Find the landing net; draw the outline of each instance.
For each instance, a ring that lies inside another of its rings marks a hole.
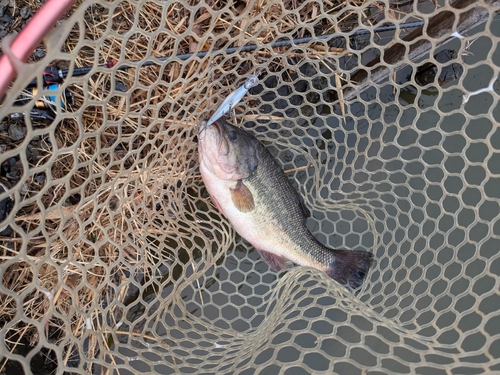
[[[500,371],[500,131],[499,80],[500,63],[498,1],[415,2],[385,1],[206,1],[81,1],[44,41],[45,57],[32,64],[31,75],[18,78],[0,108],[2,207],[0,314],[2,368],[37,374],[45,367],[57,373],[92,374],[331,374],[473,374]],[[375,262],[361,293],[355,296],[318,271],[300,266],[279,275],[268,268],[251,246],[241,239],[211,203],[198,170],[197,133],[200,120],[208,118],[227,95],[242,84],[249,74],[259,74],[260,81],[235,109],[230,121],[252,132],[271,150],[310,208],[309,229],[329,247],[373,251]],[[50,119],[32,118],[30,111],[50,92],[41,89],[20,106],[13,103],[29,82],[51,64],[69,73],[57,93]],[[66,88],[72,94],[74,103],[59,101]],[[83,66],[92,68],[81,77],[71,74]],[[423,21],[422,28],[402,26]]]

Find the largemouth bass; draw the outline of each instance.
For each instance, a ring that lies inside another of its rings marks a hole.
[[[199,135],[199,157],[201,174],[211,198],[218,210],[224,214],[238,233],[252,245],[271,268],[277,271],[289,268],[290,262],[319,269],[339,283],[351,289],[358,289],[362,284],[372,264],[373,254],[359,250],[333,250],[321,244],[306,227],[306,222],[309,212],[281,168],[266,148],[250,133],[219,119],[209,126],[202,124]]]

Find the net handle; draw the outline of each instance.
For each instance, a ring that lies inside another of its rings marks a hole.
[[[12,35],[5,37],[2,42],[2,46],[4,53],[0,58],[0,98],[4,95],[11,81],[21,72],[23,65],[55,23],[66,13],[76,0],[48,0],[32,18],[16,37]]]

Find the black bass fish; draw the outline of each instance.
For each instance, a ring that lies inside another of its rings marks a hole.
[[[359,250],[334,250],[326,247],[316,240],[306,226],[306,220],[309,213],[299,195],[267,149],[251,134],[220,119],[208,126],[203,122],[199,135],[199,157],[201,174],[207,189],[216,207],[226,216],[237,232],[255,248],[272,269],[279,271],[289,268],[291,261],[299,265],[314,267],[324,272],[339,283],[351,289],[358,289],[362,284],[371,266],[373,258],[372,253]]]

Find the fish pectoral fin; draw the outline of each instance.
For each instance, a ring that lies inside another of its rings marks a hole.
[[[276,271],[281,271],[290,268],[290,262],[285,258],[281,257],[269,252],[257,249],[256,249],[259,254],[262,258],[269,266],[271,268]]]
[[[230,188],[230,190],[232,201],[238,210],[242,212],[248,212],[252,211],[255,207],[254,200],[252,194],[249,189],[245,186],[241,180],[239,180],[235,188]]]

